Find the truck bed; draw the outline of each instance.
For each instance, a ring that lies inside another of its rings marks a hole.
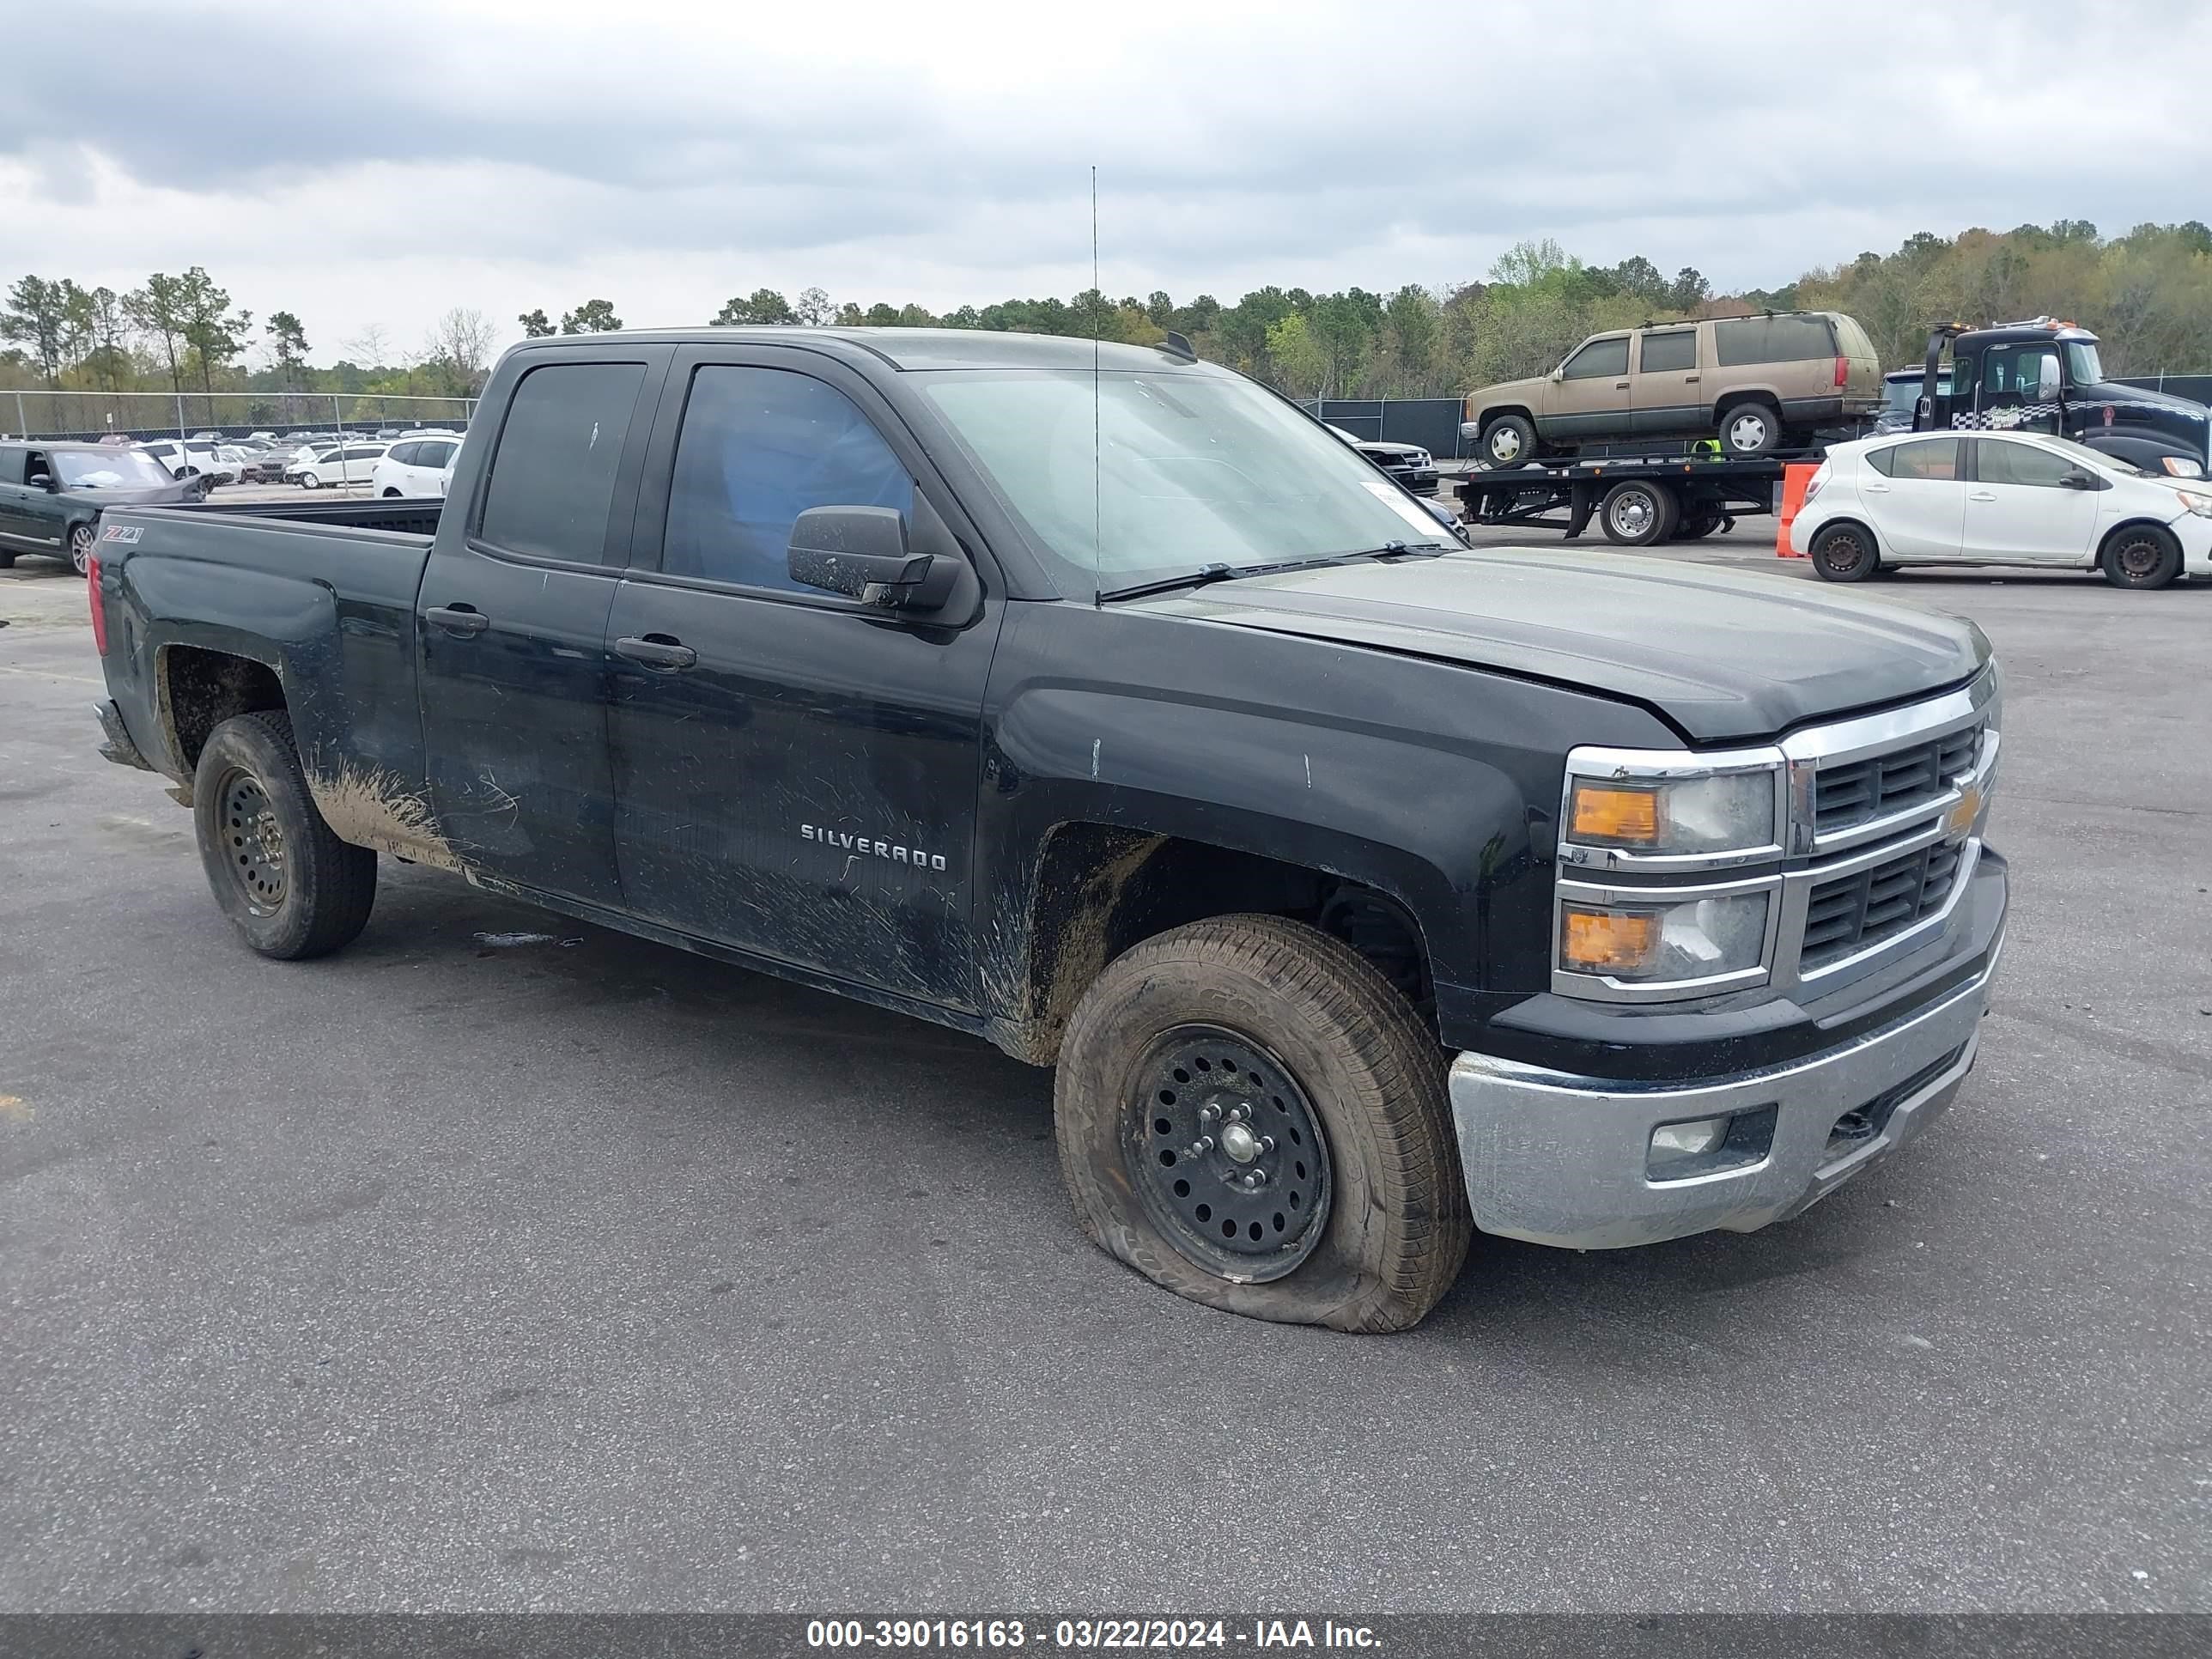
[[[228,503],[210,499],[202,502],[182,504],[176,509],[206,514],[282,520],[289,521],[380,531],[428,538],[435,534],[445,501],[435,498],[362,500],[343,498]]]

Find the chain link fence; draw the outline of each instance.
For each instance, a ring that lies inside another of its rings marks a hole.
[[[335,431],[364,434],[432,425],[464,430],[475,410],[474,398],[367,393],[139,392],[24,389],[0,389],[0,435],[88,441],[112,434],[139,439],[191,436],[211,432],[228,440],[265,431],[282,436]]]

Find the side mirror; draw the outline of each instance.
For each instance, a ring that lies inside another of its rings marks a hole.
[[[50,472],[40,475],[35,483],[47,493],[60,493],[62,486],[57,476]]]
[[[795,520],[787,548],[787,569],[793,581],[888,609],[926,609],[942,605],[951,582],[932,580],[939,565],[951,563],[927,553],[909,552],[905,517],[896,509],[879,507],[832,506],[805,510]]]
[[[1553,368],[1547,378],[1554,383],[1563,381],[1565,377],[1564,365]]]
[[[2038,386],[2038,401],[2049,401],[2057,398],[2061,394],[2063,384],[2060,368],[2056,361],[2046,358],[2041,362]]]
[[[2061,481],[2063,487],[2080,490],[2090,490],[2099,488],[2099,482],[2094,475],[2085,471],[2072,471],[2063,476]]]

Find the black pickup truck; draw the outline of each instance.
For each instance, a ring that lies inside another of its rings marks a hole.
[[[958,1028],[1057,1071],[1057,1135],[1077,1217],[1096,1243],[1163,1286],[1240,1314],[1369,1331],[1412,1325],[1454,1281],[1474,1230],[1586,1249],[1764,1224],[1797,1212],[1902,1143],[1948,1105],[1971,1063],[2006,910],[2006,866],[1983,842],[2002,707],[1990,649],[1972,625],[1802,585],[1601,553],[1468,550],[1415,499],[1283,398],[1180,351],[971,331],[720,329],[532,340],[501,361],[443,501],[109,511],[90,577],[108,754],[180,785],[216,897],[256,951],[300,958],[343,946],[368,919],[381,854],[453,870],[479,887]]]

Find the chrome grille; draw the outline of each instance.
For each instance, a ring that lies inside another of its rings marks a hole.
[[[1855,873],[1817,883],[1808,896],[1800,961],[1804,970],[1814,970],[1895,935],[1942,908],[1959,872],[1961,843],[1939,842]]]
[[[1982,728],[1978,723],[1887,754],[1820,768],[1814,781],[1814,814],[1816,834],[1828,836],[1896,812],[1942,793],[1948,780],[1972,769],[1977,756]]]

